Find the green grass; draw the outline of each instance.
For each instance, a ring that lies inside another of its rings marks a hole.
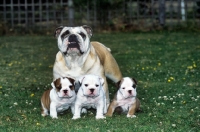
[[[8,36],[0,37],[0,122],[0,131],[4,132],[17,131],[47,131],[66,132],[83,131],[87,132],[92,131],[102,132],[109,131],[125,132],[134,131],[142,132],[165,131],[163,132],[171,131],[180,132],[187,131],[196,132],[200,130],[200,53],[200,34],[196,33],[178,32],[180,33],[158,32],[156,33],[125,33],[103,34],[95,34],[92,40],[96,40],[101,42],[111,48],[113,54],[117,61],[124,76],[135,77],[138,81],[138,97],[141,101],[143,111],[136,114],[138,118],[129,119],[124,115],[120,115],[114,114],[113,118],[107,118],[104,120],[95,120],[95,111],[91,111],[87,114],[83,115],[81,119],[73,121],[71,111],[68,111],[63,115],[59,115],[57,120],[52,120],[49,116],[44,118],[40,114],[40,98],[42,94],[46,89],[50,88],[50,84],[52,80],[52,68],[58,48],[57,49],[56,39],[50,36]],[[116,89],[111,81],[109,81],[109,87],[111,100]]]

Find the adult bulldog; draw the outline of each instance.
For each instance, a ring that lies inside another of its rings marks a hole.
[[[84,26],[74,27],[62,27],[64,26],[58,27],[55,31],[55,36],[57,39],[58,47],[60,51],[57,53],[53,69],[53,78],[56,79],[60,77],[69,77],[73,78],[77,80],[78,77],[87,74],[93,74],[102,77],[105,81],[104,85],[104,89],[106,93],[106,100],[107,106],[108,106],[110,102],[109,97],[108,86],[106,81],[106,77],[110,78],[110,79],[116,83],[122,79],[122,75],[116,61],[112,55],[107,47],[102,44],[98,42],[90,42],[90,39],[92,35],[92,30],[89,26],[85,25]]]

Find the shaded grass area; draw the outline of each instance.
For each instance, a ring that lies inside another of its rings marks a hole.
[[[200,130],[200,86],[199,82],[200,60],[200,34],[196,33],[178,32],[180,33],[158,32],[156,33],[126,33],[104,34],[95,34],[92,40],[96,40],[101,42],[111,49],[113,54],[117,61],[124,76],[134,77],[138,82],[138,97],[141,101],[142,112],[136,114],[138,118],[130,119],[126,118],[126,115],[120,115],[114,114],[113,118],[107,118],[104,120],[95,120],[95,111],[90,111],[86,114],[83,114],[81,120],[71,120],[72,116],[70,111],[58,116],[59,120],[54,120],[49,117],[42,118],[40,114],[40,98],[44,90],[49,89],[52,78],[52,68],[58,48],[55,39],[50,36],[10,36],[0,37],[0,103],[0,130],[4,131],[78,131],[121,131],[125,132],[132,131],[190,131],[195,132]],[[112,81],[109,81],[109,87],[111,100],[116,90]]]

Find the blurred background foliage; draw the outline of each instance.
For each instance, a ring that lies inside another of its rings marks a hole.
[[[97,32],[110,32],[116,31],[120,32],[141,31],[173,30],[179,30],[200,31],[200,0],[132,0],[66,0],[33,0],[9,0],[7,1],[0,1],[0,35],[11,34],[25,33],[26,34],[52,34],[55,28],[60,25],[69,26],[89,25]]]

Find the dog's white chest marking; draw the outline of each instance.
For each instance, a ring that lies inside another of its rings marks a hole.
[[[66,105],[61,105],[57,107],[57,111],[60,112],[67,110],[71,104],[64,104]]]
[[[84,74],[84,70],[83,72],[82,69],[75,64],[73,66],[72,64],[71,71],[70,69],[67,73],[68,75],[73,77],[77,77]]]
[[[134,104],[136,100],[135,97],[130,97],[132,98],[126,98],[128,99],[122,98],[121,98],[117,100],[118,106],[121,106],[124,111],[128,111],[129,107],[133,104]]]
[[[100,99],[100,97],[94,97],[96,98],[89,97],[85,97],[85,99],[83,103],[82,102],[82,106],[93,107],[91,108],[96,108],[96,106]]]

